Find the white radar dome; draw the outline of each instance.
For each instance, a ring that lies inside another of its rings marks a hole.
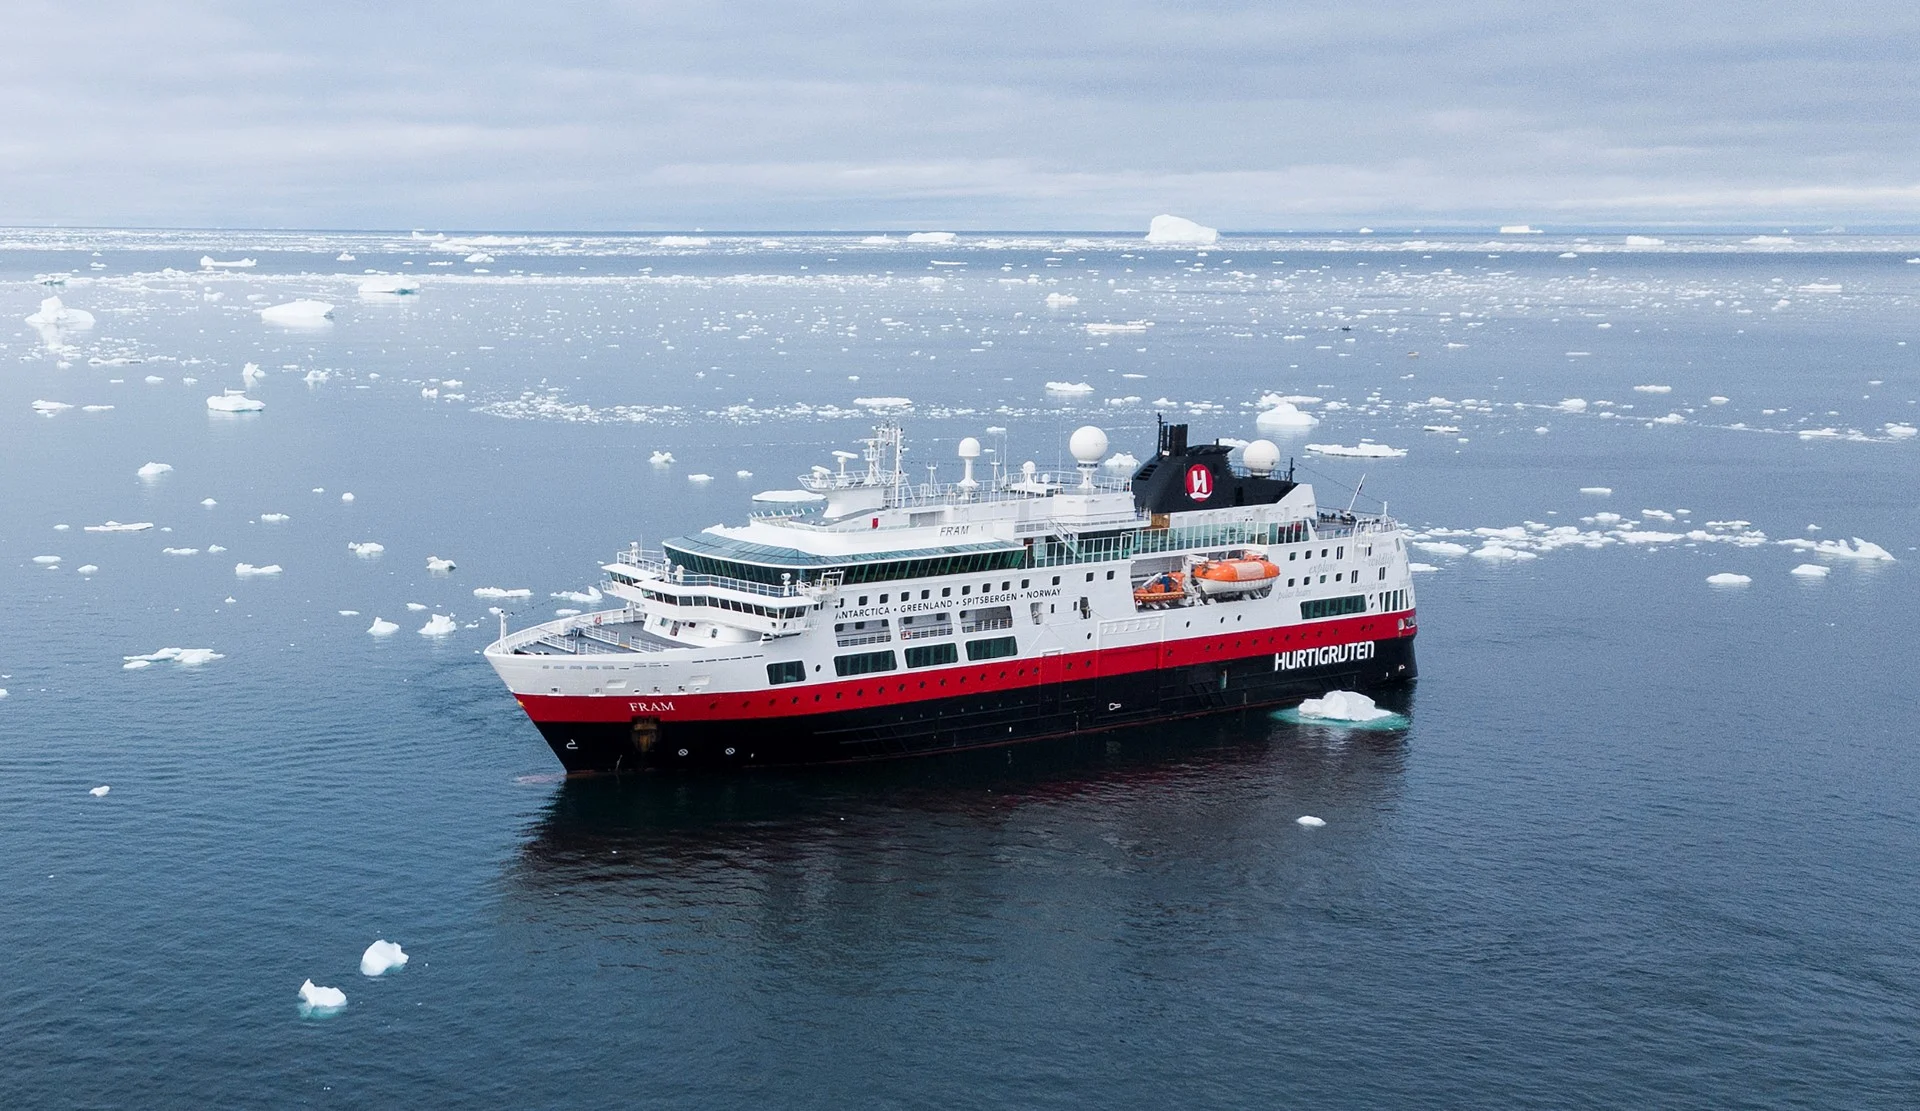
[[[1280,459],[1280,450],[1271,440],[1259,439],[1247,445],[1243,450],[1243,458],[1246,468],[1255,475],[1266,476],[1271,474],[1278,466]]]
[[[1109,445],[1108,437],[1101,428],[1089,425],[1078,429],[1070,436],[1069,451],[1080,464],[1097,464],[1105,454]]]
[[[959,442],[957,450],[958,457],[965,459],[971,459],[978,458],[982,452],[982,447],[978,439],[973,437],[966,437]]]

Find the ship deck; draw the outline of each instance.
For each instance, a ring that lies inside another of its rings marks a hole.
[[[596,624],[577,624],[563,632],[549,633],[514,647],[513,654],[573,656],[659,652],[686,647],[646,631],[640,622],[619,621]]]

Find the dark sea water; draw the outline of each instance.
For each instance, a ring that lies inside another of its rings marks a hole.
[[[1232,240],[1201,253],[1065,235],[868,245],[851,238],[713,239],[703,247],[571,235],[459,244],[374,235],[21,232],[0,236],[0,858],[0,1106],[1907,1107],[1920,1104],[1920,583],[1920,367],[1920,242],[1852,238],[1488,241]],[[785,485],[892,410],[907,424],[916,475],[969,434],[1055,469],[1071,428],[1091,421],[1144,457],[1157,410],[1191,421],[1196,437],[1251,437],[1263,394],[1310,396],[1319,427],[1280,441],[1327,504],[1380,498],[1430,542],[1513,548],[1521,557],[1421,554],[1418,686],[1383,697],[1405,729],[1302,726],[1262,713],[941,760],[794,775],[569,781],[477,653],[499,628],[475,587],[531,588],[507,615],[515,627],[551,616],[617,546],[743,518],[751,492]],[[252,310],[305,295],[337,305],[330,325],[280,329]],[[50,293],[96,316],[93,328],[47,335],[21,322]],[[254,361],[265,412],[232,417],[204,407]],[[419,295],[375,300],[354,292],[364,269],[420,273]],[[212,648],[220,660],[123,671],[122,658],[170,646]],[[356,962],[376,937],[405,946],[406,968],[371,980]],[[338,1014],[302,1015],[295,993],[305,978],[347,992]],[[1846,559],[1784,545],[1859,536],[1894,558]],[[1365,462],[1305,450],[1369,437],[1409,453]],[[1085,323],[1153,321],[1146,334],[1090,335]],[[415,632],[436,611],[462,626],[439,640]],[[107,519],[156,523],[138,534],[85,532]],[[257,267],[201,273],[202,254]]]

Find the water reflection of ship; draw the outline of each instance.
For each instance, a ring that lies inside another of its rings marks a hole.
[[[508,891],[533,896],[588,894],[592,899],[707,900],[728,892],[755,902],[752,892],[807,878],[852,882],[963,881],[968,870],[990,875],[1037,852],[1084,840],[1096,858],[1113,851],[1172,860],[1256,853],[1292,828],[1298,814],[1315,813],[1352,831],[1370,828],[1397,796],[1406,753],[1405,734],[1287,724],[1264,712],[1246,712],[1047,744],[821,773],[763,773],[745,777],[635,777],[561,781],[507,877]],[[1410,717],[1415,691],[1406,688],[1380,704]]]

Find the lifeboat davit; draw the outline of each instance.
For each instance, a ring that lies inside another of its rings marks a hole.
[[[1194,588],[1203,596],[1210,598],[1234,596],[1268,592],[1280,574],[1278,566],[1266,558],[1248,552],[1243,558],[1202,563],[1194,567],[1191,576]]]
[[[1181,604],[1186,599],[1185,572],[1162,572],[1149,579],[1134,591],[1134,600],[1138,608],[1164,607]]]

